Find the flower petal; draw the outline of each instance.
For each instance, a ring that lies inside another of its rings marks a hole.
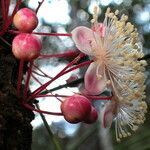
[[[92,45],[94,41],[95,43],[94,38],[93,32],[92,30],[88,28],[83,26],[78,26],[80,27],[76,27],[71,33],[72,33],[72,38],[76,45],[79,50],[84,53],[88,55],[93,55],[92,49]]]
[[[87,70],[85,74],[85,82],[84,80],[85,84],[85,88],[88,92],[89,94],[93,95],[97,95],[103,92],[103,91],[106,86],[105,79],[104,81],[103,75],[101,79],[98,79],[96,73],[97,75],[97,67],[98,67],[96,63],[94,62],[92,63],[91,63]]]
[[[110,128],[113,120],[114,118],[114,112],[113,114],[114,108],[114,103],[112,102],[107,102],[103,108],[100,113],[101,113],[100,117],[103,129],[104,128]]]

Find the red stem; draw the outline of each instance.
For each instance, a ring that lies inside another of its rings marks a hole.
[[[39,57],[39,59],[45,58],[43,59],[47,58],[51,58],[54,57],[58,58],[69,57],[73,57],[78,55],[79,53],[79,51],[74,50],[76,51],[72,50],[71,50],[63,53],[57,54],[51,54],[49,55],[45,54],[47,55],[41,54]]]
[[[0,36],[0,39],[6,44],[10,47],[11,47],[13,46],[9,43],[8,42],[8,41],[4,39],[4,38]]]
[[[93,100],[111,100],[112,96],[99,96],[87,95],[83,95],[86,97]],[[69,97],[69,95],[60,95],[56,94],[54,95],[50,94],[52,95],[46,94],[48,95],[38,95],[34,98],[47,97]],[[42,82],[38,81],[38,78],[37,80],[33,75],[33,77],[40,85],[41,83]],[[87,64],[87,62],[80,64],[78,67],[80,66],[81,67],[83,65]],[[73,67],[72,69],[75,68],[77,67]],[[89,63],[89,62],[88,61],[88,63]]]
[[[17,95],[19,96],[20,95],[20,91],[22,79],[23,70],[24,62],[23,60],[20,60],[19,67],[18,79],[17,86]]]
[[[44,94],[46,95],[41,94],[40,96],[40,94],[36,96],[36,98],[49,97],[69,97],[69,95],[65,95],[53,94],[55,95],[51,94],[52,95],[48,94]]]
[[[50,84],[61,76],[65,74],[63,73],[64,71],[75,63],[77,63],[77,61],[80,61],[78,60],[84,56],[84,54],[81,54],[77,57],[71,62],[61,71],[53,78],[49,81],[44,84],[40,87],[35,90],[29,98],[29,99],[32,98],[33,98],[43,90]]]
[[[43,72],[42,70],[35,65],[33,66],[38,69],[38,70],[44,74],[43,76],[48,78],[52,79],[53,78]],[[32,74],[33,79],[37,81],[41,86],[43,84]],[[55,96],[61,103],[63,101],[61,100]],[[41,76],[43,75],[41,75],[37,73],[37,74]]]
[[[92,61],[87,61],[75,66],[76,67],[73,67],[64,72],[62,75],[67,74],[67,73],[79,68],[83,67],[92,63],[94,61],[90,60]]]
[[[87,61],[89,62],[85,62],[80,64],[76,66],[71,68],[72,69],[68,69],[67,71],[62,72],[62,73],[57,75],[51,80],[46,83],[40,87],[39,86],[39,90],[37,89],[39,91],[36,92],[34,91],[31,96],[33,98],[37,97],[35,96],[37,95],[43,90],[45,89],[45,85],[47,88],[47,86],[57,79],[61,76],[63,76],[63,75],[68,73],[69,72],[74,70],[78,68],[80,68],[86,65],[88,65],[93,61]],[[29,98],[30,100],[30,97]]]
[[[98,96],[86,95],[82,95],[84,96],[88,98],[88,99],[97,100],[111,100],[112,96]],[[53,95],[47,94],[46,95],[40,94],[42,95],[37,95],[36,98],[49,97],[68,97],[71,95],[61,95],[57,94]],[[81,94],[79,93],[78,93],[76,94]]]
[[[5,1],[3,0],[1,0],[1,9],[2,17],[5,25],[6,17],[6,11],[5,8],[6,10],[5,5]]]
[[[60,57],[58,58],[63,57],[76,56],[78,56],[76,55],[80,53],[76,51],[66,51],[68,52],[57,54],[45,55],[41,55],[43,58],[48,57],[48,58],[55,57]],[[45,76],[46,77],[47,77],[51,79],[53,78],[43,72],[41,69],[34,65],[34,67],[44,74]],[[41,76],[43,76],[39,74],[35,72],[37,74]]]
[[[49,36],[72,36],[72,34],[70,33],[42,33],[36,32],[32,32],[32,34],[42,35]]]
[[[0,33],[0,35],[3,35],[7,30],[9,26],[12,22],[14,16],[19,7],[22,2],[22,0],[18,0],[18,1],[14,9],[11,17],[9,19],[7,15],[5,19],[3,19],[4,23],[3,27]],[[6,9],[5,12],[6,14]]]
[[[37,72],[33,70],[32,69],[32,73],[36,74],[37,75],[43,77],[45,77],[50,78],[46,76]]]
[[[9,8],[10,4],[10,0],[5,0],[6,13],[6,16],[8,16]]]
[[[29,83],[32,72],[33,60],[32,62],[31,60],[30,65],[27,72],[27,78],[25,83],[24,94],[24,98],[25,100],[27,96],[27,92],[29,87]]]
[[[19,8],[20,4],[21,6],[22,0],[18,0],[18,2],[17,2],[15,7],[12,13],[11,20],[12,20],[15,14]]]
[[[99,96],[87,95],[83,95],[89,99],[96,100],[111,100],[112,98],[112,96]]]
[[[36,32],[32,32],[32,34],[34,34],[46,36],[72,36],[72,34],[70,33],[44,33],[40,32],[42,33]],[[22,32],[14,30],[9,30],[10,33],[17,34],[22,33]]]
[[[54,112],[50,112],[38,109],[36,109],[30,105],[26,103],[22,103],[23,106],[32,111],[39,112],[37,113],[42,113],[46,114],[59,116],[63,116],[63,114],[62,113]]]
[[[34,64],[32,65],[41,72],[44,76],[49,78],[52,79],[52,77],[43,72],[41,69]],[[38,74],[38,73],[37,72],[37,74]]]
[[[43,84],[32,74],[33,75],[31,75],[33,79],[41,85]]]
[[[32,76],[35,81],[36,81],[41,85],[43,84],[32,74],[31,76]],[[52,96],[54,97],[60,101],[61,102],[63,101],[57,97],[59,96]],[[53,95],[53,94],[52,93],[52,95]]]
[[[41,85],[42,83],[32,74],[31,73],[32,78]]]

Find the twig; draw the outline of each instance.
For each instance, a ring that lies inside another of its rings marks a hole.
[[[37,7],[35,12],[37,13],[42,4],[43,4],[44,0],[40,1],[42,2],[38,2],[38,7]]]

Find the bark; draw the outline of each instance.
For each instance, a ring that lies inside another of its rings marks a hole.
[[[26,109],[21,105],[21,97],[17,97],[16,90],[16,86],[18,70],[17,60],[13,57],[11,50],[11,48],[0,39],[0,150],[31,150],[32,136],[32,127],[30,123],[34,118],[34,116],[33,112]],[[11,37],[9,37],[5,36],[4,38],[11,42]]]

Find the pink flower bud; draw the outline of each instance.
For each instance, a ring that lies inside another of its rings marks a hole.
[[[64,116],[64,117],[68,122],[73,123],[77,123],[84,120],[84,119],[91,111],[91,104],[89,100],[85,97],[80,95],[74,95],[67,98],[67,99],[62,102],[61,106],[61,110]]]
[[[91,111],[84,120],[85,123],[90,124],[96,122],[96,121],[98,118],[98,114],[95,108],[94,109],[93,105]]]
[[[38,24],[38,19],[35,12],[28,8],[24,8],[20,9],[14,16],[13,21],[14,26],[19,30],[23,32],[30,32],[36,28]]]
[[[40,40],[37,36],[30,34],[26,33],[22,33],[18,35],[13,39],[12,47],[12,51],[15,57],[22,60],[29,61],[36,58],[40,55],[40,51],[42,47],[42,44]]]

